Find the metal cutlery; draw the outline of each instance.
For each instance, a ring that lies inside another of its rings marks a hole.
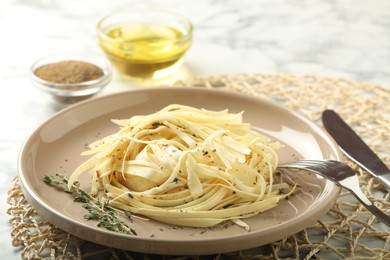
[[[387,191],[390,192],[390,170],[370,148],[353,130],[334,110],[325,110],[322,115],[322,121],[325,128],[337,143],[344,154],[383,183]]]
[[[323,176],[328,179],[351,192],[365,207],[380,220],[388,226],[390,227],[390,217],[373,204],[365,195],[362,191],[359,184],[359,179],[357,175],[353,169],[346,164],[339,161],[331,160],[299,160],[279,165],[277,169],[291,169],[291,168],[307,170]]]

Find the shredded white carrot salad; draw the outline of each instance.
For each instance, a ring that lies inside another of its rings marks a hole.
[[[118,209],[129,210],[134,214],[141,215],[161,222],[185,226],[200,227],[211,227],[228,219],[249,230],[249,226],[242,220],[276,206],[279,200],[289,195],[281,193],[281,189],[290,188],[286,182],[274,183],[273,174],[278,164],[278,157],[276,151],[281,145],[277,142],[270,142],[269,138],[251,129],[251,125],[243,122],[243,113],[230,113],[226,110],[220,111],[213,111],[176,104],[168,106],[153,114],[134,116],[129,119],[112,121],[121,127],[119,131],[92,144],[90,149],[81,154],[92,156],[74,171],[69,180],[69,185],[73,184],[83,172],[89,172],[92,176],[92,193],[96,194],[99,190],[103,190],[110,199],[110,205]]]

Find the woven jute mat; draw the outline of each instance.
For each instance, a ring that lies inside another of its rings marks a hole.
[[[25,199],[16,176],[8,195],[10,222],[12,229],[13,246],[21,248],[21,258],[26,259],[390,259],[390,229],[381,223],[352,197],[347,191],[343,190],[334,206],[313,226],[280,241],[251,250],[220,255],[204,256],[166,256],[148,255],[124,251],[93,244],[68,234],[41,218]],[[301,113],[319,124],[321,113],[324,109],[335,109],[375,151],[386,164],[390,167],[390,90],[380,86],[343,79],[287,75],[239,74],[235,75],[193,79],[177,82],[172,87],[182,87],[191,86],[211,88],[222,88],[254,96],[268,98],[286,107]],[[390,215],[390,195],[386,193],[384,187],[366,172],[345,158],[359,175],[361,187],[366,195],[383,211]]]

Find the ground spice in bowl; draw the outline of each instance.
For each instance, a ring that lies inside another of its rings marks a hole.
[[[74,60],[67,60],[65,61],[57,62],[44,65],[37,68],[34,72],[36,76],[42,79],[50,82],[66,84],[71,84],[85,82],[94,80],[99,78],[104,75],[104,71],[99,67],[93,64],[86,62]]]
[[[102,57],[88,54],[57,54],[44,57],[37,61],[31,66],[30,75],[33,85],[39,90],[57,107],[62,108],[68,105],[90,98],[98,93],[110,82],[112,75],[112,65],[108,60]]]

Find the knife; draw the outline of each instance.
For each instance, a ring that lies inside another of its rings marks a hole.
[[[390,192],[390,170],[370,148],[353,130],[334,110],[325,110],[322,114],[322,121],[325,128],[339,146],[342,152],[350,159],[378,179],[382,181],[387,191]]]

